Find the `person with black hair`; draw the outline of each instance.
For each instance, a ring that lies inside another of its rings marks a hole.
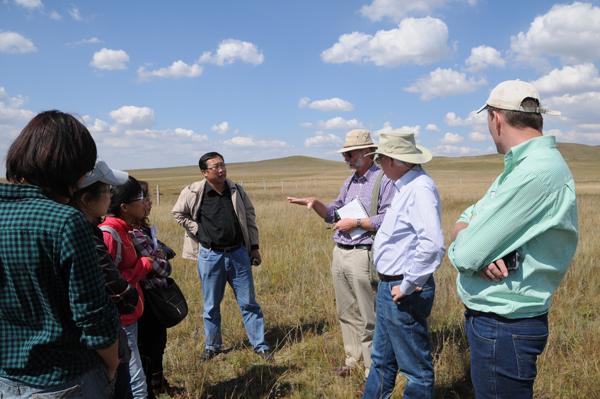
[[[95,143],[86,127],[71,115],[56,110],[39,113],[29,122],[13,142],[6,157],[6,177],[10,184],[0,184],[0,398],[31,397],[108,398],[112,392],[112,384],[118,364],[117,340],[119,323],[117,309],[106,294],[104,278],[100,269],[91,230],[83,215],[67,203],[86,173],[93,170],[97,155]]]
[[[181,192],[178,199],[171,212],[175,219],[185,230],[183,253],[183,258],[197,261],[199,275],[201,280],[204,305],[205,348],[200,360],[207,361],[223,351],[220,305],[224,295],[225,286],[228,282],[233,290],[242,315],[247,335],[254,351],[266,360],[273,360],[272,350],[265,340],[264,321],[262,310],[256,300],[251,265],[259,265],[261,261],[258,230],[254,208],[250,199],[242,187],[227,178],[226,166],[222,155],[216,152],[208,152],[198,160],[203,179],[186,186]]]
[[[144,302],[140,282],[153,270],[152,266],[154,259],[150,257],[141,256],[137,254],[129,233],[138,222],[145,217],[145,210],[143,190],[138,181],[130,175],[126,183],[112,188],[112,197],[106,218],[99,226],[103,233],[105,243],[111,255],[125,279],[137,290],[140,299],[134,312],[130,314],[121,315],[121,323],[126,333],[131,353],[129,365],[131,391],[134,399],[145,399],[148,395],[146,380],[137,343],[138,329],[138,321],[144,311]]]

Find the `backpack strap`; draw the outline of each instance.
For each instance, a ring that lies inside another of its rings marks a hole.
[[[122,257],[122,242],[121,238],[118,233],[115,229],[109,226],[104,225],[99,227],[103,232],[107,232],[111,235],[113,239],[117,244],[116,256],[114,261],[117,266],[121,263]]]
[[[377,212],[378,204],[379,194],[381,187],[382,180],[384,173],[385,172],[381,171],[380,172],[376,178],[371,197],[370,209],[369,214],[370,217],[374,216]]]

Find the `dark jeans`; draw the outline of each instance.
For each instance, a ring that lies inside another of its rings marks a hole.
[[[465,315],[465,328],[471,353],[471,376],[476,398],[480,399],[495,398],[508,398],[513,399],[532,398],[534,381],[537,373],[536,364],[538,355],[542,353],[546,344],[548,335],[548,324],[547,315],[530,318],[509,320],[491,315],[473,315],[467,311]]]
[[[152,387],[153,380],[157,381],[162,381],[163,375],[163,358],[167,341],[167,329],[161,325],[154,315],[148,304],[142,316],[138,321],[138,345],[146,378],[148,389],[148,398],[153,399],[155,396]]]
[[[435,284],[432,276],[423,287],[422,291],[414,293],[404,298],[397,304],[392,301],[391,290],[393,286],[401,284],[401,281],[387,282],[381,281],[378,286],[376,305],[376,324],[371,356],[372,362],[364,392],[363,399],[380,398],[389,398],[394,388],[397,373],[399,371],[408,379],[404,392],[404,398],[433,398],[434,374],[427,320],[432,308],[435,292]]]

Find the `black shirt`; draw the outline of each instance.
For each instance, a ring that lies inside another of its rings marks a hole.
[[[234,209],[231,197],[231,191],[226,183],[223,193],[221,195],[207,183],[205,187],[201,204],[196,219],[199,223],[198,238],[202,246],[209,248],[214,247],[230,247],[243,243],[243,235],[236,215]]]

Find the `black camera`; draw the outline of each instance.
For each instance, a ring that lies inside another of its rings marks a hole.
[[[508,271],[510,271],[517,270],[520,266],[520,262],[519,251],[515,250],[506,255],[502,258],[506,266]]]

